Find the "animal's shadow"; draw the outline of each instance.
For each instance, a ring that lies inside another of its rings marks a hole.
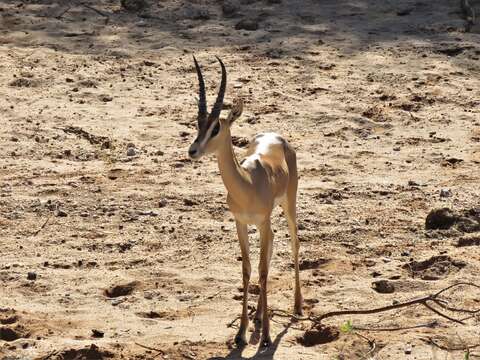
[[[244,348],[233,348],[230,353],[225,356],[217,356],[206,359],[209,360],[257,360],[255,359],[268,360],[273,359],[274,355],[275,354],[282,339],[286,334],[291,326],[295,322],[295,318],[291,318],[288,324],[286,324],[284,328],[275,338],[271,345],[267,348],[263,348],[260,346],[258,346],[257,351],[252,357],[243,357],[242,354]],[[258,344],[260,336],[260,328],[259,324],[255,324],[255,329],[250,338],[250,344]]]

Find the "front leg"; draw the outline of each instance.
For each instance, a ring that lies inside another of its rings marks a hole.
[[[238,237],[239,240],[242,258],[243,291],[243,303],[241,319],[240,326],[239,330],[235,338],[235,343],[239,346],[243,346],[247,344],[246,335],[246,331],[248,327],[248,293],[249,283],[251,272],[251,267],[249,255],[249,243],[248,236],[247,225],[241,223],[236,220],[236,225]]]
[[[262,330],[261,345],[266,348],[272,344],[269,332],[270,328],[269,324],[269,320],[267,300],[267,282],[269,269],[273,246],[273,234],[269,218],[267,221],[259,226],[260,238],[260,254],[259,273],[260,295],[259,303],[261,310]]]

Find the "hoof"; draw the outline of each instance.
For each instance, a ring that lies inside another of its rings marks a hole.
[[[242,334],[237,334],[235,337],[234,341],[238,348],[239,347],[245,347],[247,344],[246,337],[241,335]]]
[[[262,338],[261,343],[261,347],[263,348],[267,348],[271,346],[272,344],[272,342],[269,336],[266,338]]]

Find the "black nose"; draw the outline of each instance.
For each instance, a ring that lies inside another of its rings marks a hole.
[[[189,156],[192,157],[195,155],[197,151],[195,149],[191,149],[191,147],[188,151]]]

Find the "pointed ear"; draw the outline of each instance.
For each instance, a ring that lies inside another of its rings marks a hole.
[[[239,98],[236,98],[233,103],[232,107],[227,117],[226,121],[230,124],[231,124],[237,119],[240,117],[243,111],[243,99]]]

